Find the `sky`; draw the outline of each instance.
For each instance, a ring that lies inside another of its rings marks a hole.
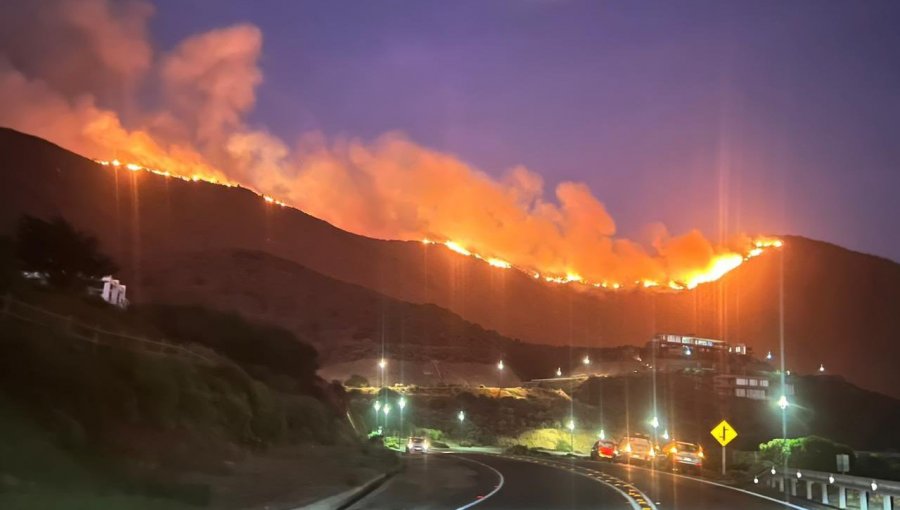
[[[197,31],[249,20],[265,34],[260,66],[264,76],[249,123],[261,125],[289,140],[312,130],[334,137],[373,139],[386,132],[400,131],[417,143],[449,153],[493,176],[521,164],[541,175],[549,186],[567,180],[584,181],[616,218],[618,232],[641,240],[647,224],[663,220],[673,232],[698,227],[712,239],[734,231],[802,235],[900,260],[900,207],[896,201],[900,183],[900,5],[894,2],[578,2],[574,1],[350,2],[251,2],[212,0],[159,0],[150,27],[155,40],[164,48]]]
[[[0,125],[31,133],[91,158],[128,162],[186,177],[241,185],[355,233],[375,238],[450,242],[505,267],[597,284],[692,286],[739,265],[767,235],[797,234],[900,260],[895,194],[900,187],[900,94],[900,4],[873,2],[584,2],[557,0],[406,2],[171,0],[37,0],[0,4]]]

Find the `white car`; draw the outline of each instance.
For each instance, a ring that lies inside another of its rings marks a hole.
[[[416,453],[427,453],[430,445],[427,439],[422,437],[410,437],[407,442],[405,450],[407,454]]]

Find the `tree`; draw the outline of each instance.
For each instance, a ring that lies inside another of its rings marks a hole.
[[[22,264],[22,270],[46,274],[49,284],[55,287],[76,290],[83,290],[90,280],[113,274],[118,268],[110,258],[100,252],[96,238],[77,230],[63,218],[57,217],[48,222],[25,214],[18,223],[16,253]]]

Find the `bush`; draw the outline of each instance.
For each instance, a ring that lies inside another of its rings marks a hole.
[[[783,465],[786,459],[789,466],[794,467],[822,471],[834,471],[837,454],[849,454],[851,461],[851,467],[855,461],[854,451],[849,447],[818,436],[809,436],[795,439],[782,439],[778,438],[759,445],[762,459],[770,461],[777,465]]]
[[[349,387],[366,387],[369,385],[368,380],[364,377],[357,374],[353,374],[346,380],[344,384]]]

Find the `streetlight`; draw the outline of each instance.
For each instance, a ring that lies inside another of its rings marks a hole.
[[[604,429],[601,429],[599,435],[599,439],[604,440],[605,440],[605,433]]]
[[[668,429],[665,429],[663,434],[663,438],[668,441],[670,437],[669,432],[668,434]]]
[[[825,372],[825,368],[823,364],[820,364],[819,368],[818,369],[819,373],[823,373]]]
[[[464,422],[465,418],[465,414],[464,411],[460,410],[458,413],[457,417],[460,423]]]
[[[381,358],[378,363],[379,368],[382,370],[384,370],[386,366],[387,363],[385,358]]]
[[[660,424],[658,419],[659,418],[655,416],[651,419],[650,424],[653,427],[654,431],[657,429]]]
[[[789,403],[785,395],[782,395],[778,401],[778,405],[784,412],[789,405]]]
[[[387,417],[389,413],[391,408],[389,404],[385,404],[383,407],[383,411],[385,416],[385,420],[387,421]]]
[[[692,355],[692,351],[690,347],[685,347],[684,352],[685,355],[689,357],[690,356]]]
[[[591,361],[588,355],[585,355],[582,361],[584,365],[589,365]]]
[[[497,363],[497,367],[500,371],[504,370],[504,364],[503,360],[501,360]]]
[[[767,360],[771,360],[773,359],[773,355],[771,351],[768,351],[766,357]]]
[[[376,427],[378,426],[379,416],[380,410],[382,405],[380,401],[381,400],[376,400],[373,405],[375,413],[376,423],[375,422]]]
[[[556,372],[556,376],[561,378],[562,374],[561,368],[557,368]]]
[[[567,428],[569,429],[570,433],[570,447],[572,453],[574,453],[574,434],[575,424],[573,419],[570,419],[567,424]]]
[[[401,438],[404,434],[403,421],[403,411],[406,405],[406,401],[405,397],[401,396],[398,402],[398,404],[400,415],[400,432]]]

